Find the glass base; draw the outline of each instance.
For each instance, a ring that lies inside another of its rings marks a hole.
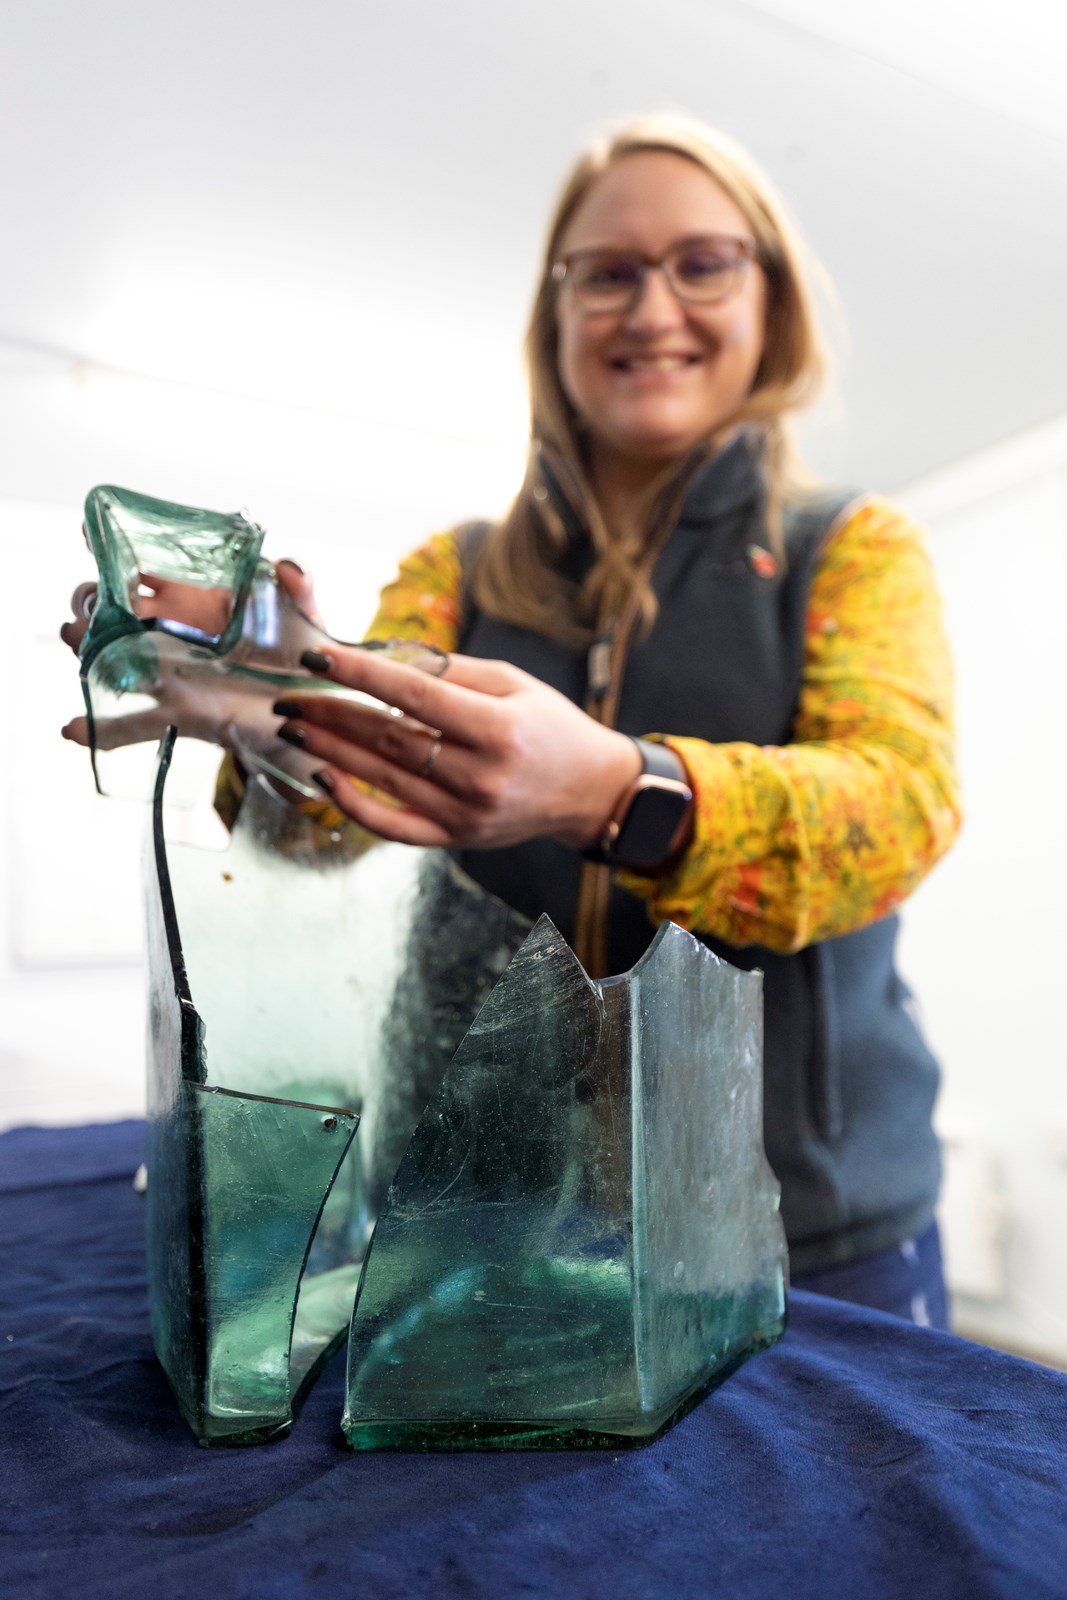
[[[579,1426],[572,1419],[513,1421],[474,1417],[447,1421],[428,1419],[368,1421],[344,1426],[347,1443],[355,1450],[424,1452],[468,1450],[534,1450],[629,1449],[645,1447],[659,1439],[752,1357],[773,1346],[784,1332],[784,1318],[757,1331],[742,1347],[729,1353],[717,1370],[669,1409],[637,1419],[630,1415],[598,1420],[597,1425]]]

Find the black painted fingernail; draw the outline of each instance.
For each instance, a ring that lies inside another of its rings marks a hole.
[[[327,673],[332,669],[333,663],[328,655],[318,650],[306,649],[300,656],[300,664],[310,671],[317,673]]]
[[[281,740],[299,748],[304,748],[306,744],[306,736],[304,730],[289,723],[284,723],[277,731],[277,737]]]
[[[329,773],[323,770],[319,770],[311,775],[313,781],[328,794],[333,795],[335,791],[335,786],[333,778]]]
[[[294,700],[282,698],[274,702],[272,709],[276,715],[287,718],[300,718],[303,714],[303,709],[300,703]]]

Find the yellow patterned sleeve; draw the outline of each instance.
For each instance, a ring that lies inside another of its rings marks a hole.
[[[953,843],[962,819],[955,767],[951,664],[930,560],[921,534],[898,509],[875,497],[852,507],[829,535],[810,591],[803,680],[793,742],[777,748],[663,736],[685,763],[696,796],[692,844],[676,869],[661,881],[627,875],[621,881],[646,900],[652,920],[667,918],[739,946],[757,943],[784,952],[855,930],[891,912]]]
[[[451,531],[433,535],[419,548],[402,561],[397,576],[381,593],[378,610],[366,634],[367,639],[384,640],[392,638],[418,639],[447,653],[455,650],[459,628],[462,579],[460,558],[455,536]]]

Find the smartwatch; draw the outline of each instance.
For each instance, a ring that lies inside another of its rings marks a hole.
[[[653,872],[668,861],[676,834],[692,804],[693,794],[681,759],[667,745],[635,738],[634,742],[642,761],[642,772],[620,797],[597,845],[583,852],[586,858],[597,863],[639,872]]]

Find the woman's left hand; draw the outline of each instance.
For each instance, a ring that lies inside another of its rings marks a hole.
[[[547,835],[580,849],[597,843],[620,795],[639,776],[642,761],[631,739],[594,721],[560,693],[510,664],[452,654],[441,678],[382,658],[373,652],[331,645],[322,677],[372,696],[404,715],[324,696],[288,697],[276,708],[290,717],[286,737],[323,761],[323,784],[342,812],[381,837],[415,845],[496,848]],[[401,803],[390,805],[349,780],[353,777]]]

